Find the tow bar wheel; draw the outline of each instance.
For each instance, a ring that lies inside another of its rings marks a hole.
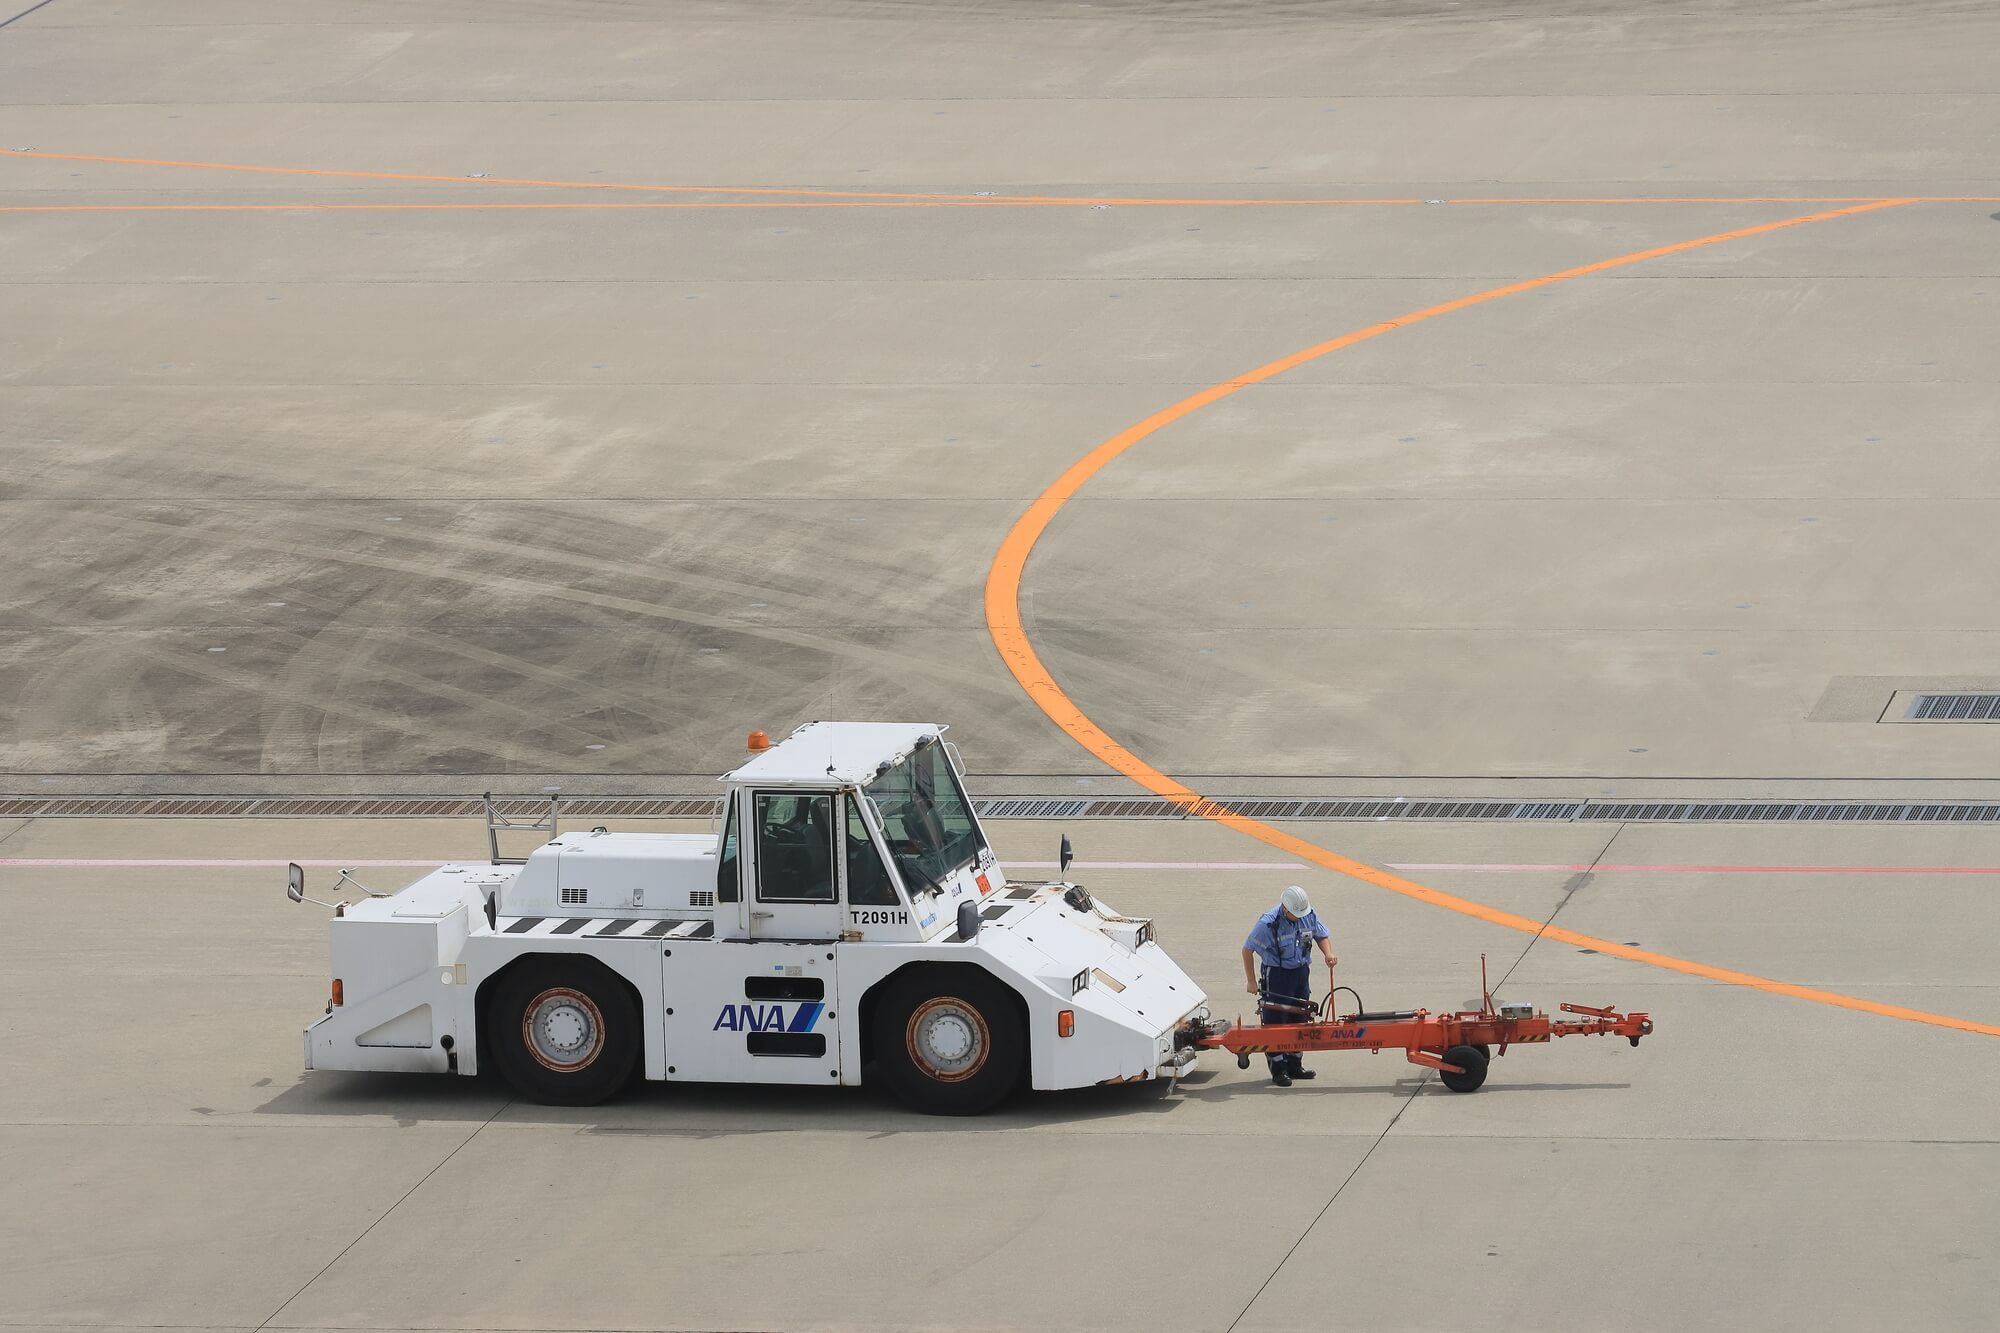
[[[626,986],[593,959],[530,958],[500,980],[486,1012],[494,1059],[507,1079],[523,1097],[549,1105],[590,1105],[603,1101],[621,1088],[635,1068],[640,1047],[638,1008]]]
[[[911,1108],[928,1114],[969,1115],[987,1111],[1020,1083],[1028,1042],[1013,996],[984,972],[956,967],[921,969],[893,979],[875,1007],[871,1038],[879,1074],[895,1095]]]
[[[1445,1086],[1454,1092],[1467,1093],[1475,1091],[1484,1084],[1488,1070],[1489,1058],[1479,1046],[1459,1045],[1447,1049],[1442,1057],[1446,1063],[1461,1067],[1462,1073],[1440,1070],[1440,1077]]]

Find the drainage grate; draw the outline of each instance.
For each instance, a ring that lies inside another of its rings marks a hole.
[[[1053,819],[1085,817],[1095,802],[1087,800],[1067,799],[991,799],[974,801],[974,805],[980,816],[988,818],[1024,818]]]
[[[1261,798],[1220,798],[1209,802],[1147,798],[991,798],[975,800],[975,807],[982,818],[1087,819],[1183,818],[1203,814],[1228,814],[1257,819],[1389,820],[1396,819],[1564,820],[1575,819],[1584,802],[1531,802],[1472,800]]]
[[[1829,801],[1793,803],[1721,802],[1717,803],[1661,802],[1588,803],[1578,818],[1589,821],[1608,822],[1752,823],[1761,822],[1814,823],[2000,823],[2000,803],[1917,803]]]
[[[1118,797],[987,797],[973,801],[978,813],[986,819],[1093,820],[1170,819],[1234,815],[1258,820],[1725,823],[2000,823],[2000,802],[1818,801],[1660,801],[1626,800],[1517,801],[1466,799],[1225,798],[1195,801],[1122,796]],[[84,797],[0,797],[0,818],[118,817],[397,818],[477,818],[483,806],[476,800],[426,798]],[[566,827],[585,819],[712,818],[720,811],[716,798],[590,797],[563,802],[560,813]],[[496,800],[501,813],[527,818],[546,812],[546,797]]]
[[[2000,693],[1976,694],[1920,694],[1915,696],[1904,716],[1907,721],[1966,722],[1983,722],[2000,721]]]
[[[484,808],[478,799],[311,797],[299,798],[205,797],[0,797],[0,817],[231,817],[450,818],[479,816]],[[588,817],[647,818],[710,817],[719,810],[717,798],[622,798],[580,797],[562,802],[561,817],[572,821]],[[528,819],[547,813],[547,797],[498,800],[494,806],[503,815]]]

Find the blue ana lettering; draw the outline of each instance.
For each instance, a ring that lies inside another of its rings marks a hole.
[[[789,1017],[781,1004],[724,1004],[713,1025],[712,1031],[769,1032],[798,1031],[812,1031],[825,1007],[823,1003],[801,1004]]]

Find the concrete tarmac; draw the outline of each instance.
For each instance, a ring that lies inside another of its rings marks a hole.
[[[1,213],[0,495],[0,769],[32,787],[42,775],[225,775],[279,789],[324,774],[712,774],[748,729],[809,716],[948,717],[989,774],[1098,772],[995,668],[979,596],[994,544],[1032,496],[1095,443],[1190,392],[1343,332],[1526,276],[1814,211],[1806,202],[1468,204],[1471,199],[2000,196],[1990,14],[1972,4],[1508,5],[1274,3],[630,5],[606,3],[265,6],[193,0],[164,17],[107,0],[56,0],[9,23],[0,53],[8,148],[145,161],[0,158],[0,206],[108,211]],[[1310,776],[1987,777],[1983,731],[1877,725],[1896,689],[1999,678],[1982,572],[1996,563],[1993,346],[2000,333],[1987,202],[1930,202],[1751,237],[1458,312],[1321,360],[1174,424],[1098,476],[1044,539],[1023,594],[1032,635],[1088,712],[1168,771]],[[1446,204],[981,206],[1003,194],[1179,200],[1440,199]],[[744,195],[722,187],[967,195],[965,208],[816,195]],[[147,160],[405,174],[421,181],[147,165]]]
[[[1193,393],[1332,338],[1527,278],[1874,201],[1913,200],[1676,252],[1400,326],[1179,418],[1106,467],[1054,518],[1019,588],[1026,632],[1077,705],[1151,765],[1254,791],[1992,795],[1992,730],[1899,721],[1914,692],[2000,690],[1990,570],[2000,563],[2000,284],[1989,241],[2000,200],[2000,19],[1967,0],[1495,0],[772,0],[14,2],[0,32],[0,790],[80,792],[687,788],[734,764],[746,729],[827,717],[943,720],[994,791],[1106,790],[1109,772],[1026,698],[993,650],[981,597],[996,548],[1031,500],[1091,448]],[[478,828],[422,822],[33,820],[0,823],[0,1325],[10,1329],[1685,1329],[1987,1329],[2000,1296],[1993,1039],[1626,962],[1365,887],[1198,820],[1074,825],[1088,884],[1160,929],[1224,1014],[1243,1002],[1235,952],[1253,914],[1300,881],[1335,925],[1344,981],[1378,1007],[1466,1002],[1484,951],[1505,997],[1650,1009],[1661,1030],[1640,1047],[1580,1039],[1511,1052],[1470,1098],[1392,1057],[1321,1056],[1319,1080],[1281,1091],[1219,1059],[1169,1096],[1130,1088],[1021,1099],[971,1124],[909,1116],[872,1090],[651,1088],[582,1112],[523,1105],[497,1082],[300,1073],[299,1029],[325,1002],[324,923],[279,896],[284,859],[427,861],[477,854]],[[1288,830],[1474,901],[1629,946],[1975,1023],[2000,1023],[1991,963],[2000,832],[1978,828],[1396,824]],[[1004,858],[1048,861],[1056,826],[1000,821]]]
[[[1341,979],[1374,1006],[1454,1007],[1476,996],[1482,950],[1501,998],[1647,1008],[1660,1030],[1639,1047],[1588,1037],[1514,1049],[1470,1097],[1393,1056],[1319,1055],[1316,1081],[1283,1090],[1215,1055],[1172,1095],[1132,1088],[1024,1096],[976,1122],[916,1117],[872,1090],[648,1086],[597,1109],[525,1105],[497,1081],[300,1072],[298,1032],[325,998],[324,914],[283,900],[281,859],[411,858],[413,869],[359,872],[385,887],[480,840],[465,823],[41,820],[6,837],[0,954],[7,1014],[0,1136],[11,1201],[0,1220],[8,1326],[440,1329],[1132,1328],[1584,1329],[1982,1327],[2000,1288],[1987,1261],[2000,1156],[1989,1113],[2000,1079],[1984,1039],[1654,971],[1515,934],[1280,861],[1205,823],[1073,825],[1083,880],[1122,910],[1148,914],[1224,1015],[1247,1005],[1235,953],[1249,920],[1289,881],[1304,882],[1335,929]],[[1432,883],[1535,918],[1875,999],[2000,1022],[2000,996],[1987,965],[2000,832],[1453,827],[1343,829],[1345,846],[1374,862],[1545,865],[1548,870],[1432,872]],[[1719,858],[1740,865],[1929,866],[1927,873],[1720,873],[1671,868]],[[24,861],[270,857],[268,869],[25,865]],[[1059,828],[1011,821],[994,825],[1005,858],[1046,859]],[[1256,863],[1264,870],[1092,870],[1091,860]],[[1572,873],[1595,861],[1660,870]]]

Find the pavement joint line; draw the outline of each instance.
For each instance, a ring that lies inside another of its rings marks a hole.
[[[1229,1325],[1225,1333],[1232,1333],[1267,1290],[1270,1284],[1290,1261],[1298,1249],[1329,1212],[1346,1187],[1353,1181],[1431,1080],[1429,1070],[1424,1070],[1421,1077],[1402,1097],[1402,1101],[1391,1118],[1312,1220],[1302,1231]]]
[[[39,0],[39,2],[5,20],[0,22],[0,28],[5,28],[54,2],[54,0]]]
[[[1405,1140],[1707,1144],[1735,1144],[1958,1147],[2000,1147],[2000,1138],[1906,1138],[1889,1136],[1716,1134],[1546,1133],[1461,1130],[1448,1132],[1413,1132]],[[932,1131],[877,1125],[830,1128],[819,1122],[732,1132],[729,1136],[782,1133],[826,1137],[880,1139],[884,1134],[937,1133],[957,1136],[1036,1132],[1052,1137],[1066,1132],[1062,1125],[974,1128],[958,1126]],[[242,1121],[226,1125],[216,1121],[0,1121],[0,1129],[158,1130],[246,1128]],[[633,1130],[572,1124],[512,1121],[502,1129],[571,1134],[582,1132],[629,1138],[714,1140],[726,1136],[712,1129]],[[1175,1131],[1164,1135],[1152,1128],[1095,1128],[1079,1132],[1093,1138],[1171,1139],[1210,1136],[1207,1130]],[[395,1133],[443,1129],[441,1122],[419,1122],[415,1127],[388,1122],[337,1128],[353,1133]],[[1227,1130],[1230,1138],[1298,1140],[1303,1134],[1294,1124],[1280,1128]],[[1386,1097],[1438,1096],[1422,1090],[1426,1082],[1411,1090],[1353,1084],[1342,1095],[1373,1093]],[[1379,1139],[1380,1131],[1312,1130],[1313,1141]],[[1262,1094],[1262,1080],[1244,1080],[1245,1096]],[[1309,1088],[1289,1095],[1306,1099],[1323,1094]],[[296,1132],[321,1132],[326,1126],[303,1125]],[[277,1132],[294,1132],[292,1126],[267,1126]],[[815,1113],[801,1112],[801,1122]]]
[[[256,1327],[255,1333],[267,1327],[306,1291],[429,1180],[447,1165],[475,1138],[493,1123],[517,1099],[509,1097],[427,1172],[330,1259]]]
[[[1562,894],[1544,922],[1543,929],[1530,938],[1507,970],[1492,988],[1496,990],[1507,982],[1527,958],[1533,947],[1543,939],[1549,926],[1553,925],[1556,917],[1586,883],[1606,854],[1629,825],[1620,823],[1613,827],[1611,833],[1588,866],[1572,876],[1564,886]]]
[[[1294,836],[1260,820],[1239,815],[1142,760],[1089,718],[1054,678],[1027,633],[1019,594],[1028,559],[1053,520],[1084,485],[1113,461],[1155,433],[1213,403],[1340,350],[1425,321],[1511,296],[1655,259],[1823,221],[1917,203],[1913,197],[1821,211],[1640,250],[1470,294],[1357,329],[1264,364],[1175,402],[1101,442],[1053,480],[1004,537],[989,567],[985,599],[989,635],[1004,664],[1033,704],[1090,754],[1155,794],[1183,804],[1189,812],[1330,870],[1414,900],[1526,934],[1542,935],[1621,959],[1809,1002],[1991,1037],[2000,1037],[1999,1025],[1895,1006],[1716,966],[1590,936],[1432,888]]]

